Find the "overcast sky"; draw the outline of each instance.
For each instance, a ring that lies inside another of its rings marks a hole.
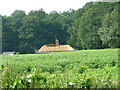
[[[86,2],[94,1],[96,0],[1,0],[0,3],[0,14],[2,15],[6,15],[8,16],[16,10],[23,10],[27,12],[25,13],[27,13],[32,10],[37,10],[43,8],[44,11],[48,13],[54,10],[59,12],[59,11],[61,12],[69,10],[71,8],[75,10],[78,10],[76,9],[80,8],[85,5]]]

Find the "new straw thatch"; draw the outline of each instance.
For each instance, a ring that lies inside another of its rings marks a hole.
[[[41,47],[41,48],[37,51],[41,53],[50,52],[60,52],[69,51],[73,51],[74,50],[71,46],[67,45],[45,45]]]
[[[59,52],[72,51],[74,50],[71,46],[67,45],[60,45],[59,40],[56,39],[55,44],[50,44],[42,46],[38,51],[38,53],[42,53],[53,52]]]

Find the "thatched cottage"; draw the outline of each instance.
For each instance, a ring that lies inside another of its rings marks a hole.
[[[61,45],[59,44],[59,40],[56,39],[56,44],[52,44],[44,45],[37,51],[40,53],[54,52],[60,52],[71,51],[75,50],[69,45]]]

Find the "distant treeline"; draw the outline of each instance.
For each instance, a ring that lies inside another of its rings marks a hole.
[[[61,13],[56,12],[58,11],[53,11],[49,14],[44,11],[42,10],[44,9],[37,10],[33,10],[26,14],[25,11],[19,10],[14,11],[10,16],[2,16],[2,47],[3,52],[8,51],[13,51],[23,53],[33,53],[41,47],[42,45],[54,43],[56,38],[59,39],[61,44],[68,44],[77,49],[91,49],[112,48],[119,48],[120,46],[118,43],[120,41],[119,36],[120,38],[120,33],[118,33],[118,7],[119,7],[117,2],[111,2],[107,3],[103,2],[89,2],[83,7],[77,10],[73,10],[71,9],[68,11]]]

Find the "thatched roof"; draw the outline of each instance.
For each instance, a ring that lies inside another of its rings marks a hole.
[[[71,46],[67,45],[58,45],[60,46],[52,45],[45,45],[41,47],[38,51],[39,52],[60,52],[69,51],[73,51],[74,50]]]

